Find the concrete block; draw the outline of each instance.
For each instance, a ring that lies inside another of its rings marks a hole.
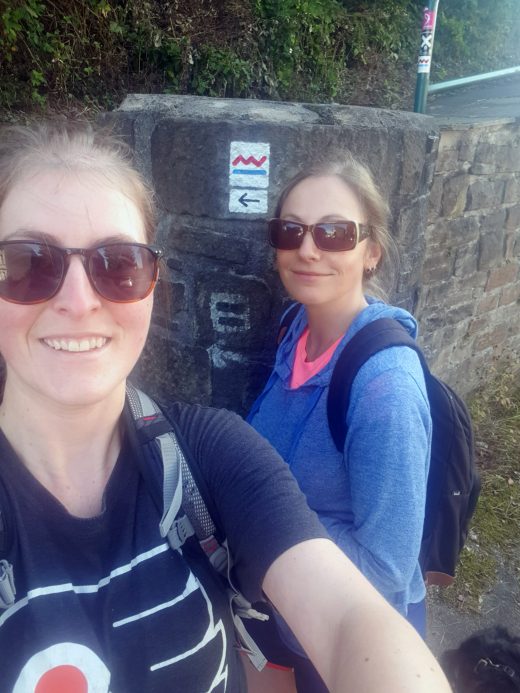
[[[480,140],[481,133],[479,128],[475,128],[468,126],[463,130],[462,130],[460,135],[459,156],[459,161],[462,163],[466,163],[470,164],[474,159],[476,149]]]
[[[427,215],[428,199],[424,196],[414,201],[412,205],[402,207],[399,213],[396,226],[397,231],[396,240],[403,245],[405,252],[412,248],[417,252],[422,255],[424,251],[425,240],[422,234],[419,235],[417,225],[420,219],[425,219]],[[419,245],[421,248],[419,252]]]
[[[474,160],[476,165],[483,164],[493,169],[488,172],[512,172],[520,170],[520,147],[510,142],[504,146],[489,142],[481,143],[477,146]]]
[[[500,228],[495,231],[485,231],[481,234],[478,246],[478,269],[482,270],[495,267],[503,262],[504,258],[504,244],[505,232],[503,228]]]
[[[435,223],[427,226],[425,230],[426,252],[428,254],[435,253],[442,249],[451,245],[451,235],[449,231],[449,220],[442,218],[436,218]]]
[[[492,347],[494,353],[500,352],[504,341],[508,335],[508,326],[504,324],[501,324],[494,327],[490,330],[480,335],[475,339],[474,346],[474,352],[482,352]]]
[[[494,165],[490,164],[475,163],[468,167],[469,173],[476,176],[493,176],[496,172],[496,168]]]
[[[455,305],[451,307],[447,307],[445,317],[445,325],[456,325],[473,316],[474,308],[473,300],[469,302]]]
[[[481,234],[484,233],[493,233],[505,229],[507,214],[507,210],[503,208],[499,208],[479,215],[473,218],[478,222],[478,228]]]
[[[445,223],[447,234],[447,242],[453,247],[463,246],[470,243],[478,238],[479,234],[479,219],[475,216],[462,216],[457,218],[446,220]]]
[[[486,292],[505,285],[512,283],[517,279],[519,271],[518,263],[510,263],[494,269],[489,272],[488,280],[485,288]]]
[[[475,210],[494,209],[502,203],[505,184],[504,180],[498,180],[478,179],[470,184],[467,191],[467,199],[466,210]]]
[[[438,154],[440,155],[447,151],[456,151],[459,149],[461,140],[463,135],[459,130],[455,129],[443,129],[440,134],[440,138],[438,150]]]
[[[520,229],[509,233],[506,232],[504,247],[504,256],[507,261],[514,261],[518,258],[518,254],[516,251],[520,242]]]
[[[492,317],[493,316],[485,315],[483,316],[476,316],[468,323],[467,334],[469,337],[480,334],[489,327]]]
[[[477,270],[477,266],[479,254],[479,241],[474,241],[464,246],[460,247],[456,250],[454,268],[454,274],[458,277],[466,277],[473,274]]]
[[[478,269],[488,269],[491,267],[495,267],[504,260],[504,241],[506,233],[504,228],[506,216],[505,210],[500,209],[496,212],[492,212],[491,214],[483,215],[479,218],[480,224],[480,238],[478,256]]]
[[[444,183],[444,176],[440,174],[436,174],[433,179],[432,186],[430,191],[428,220],[430,224],[435,221],[441,213],[441,201]]]
[[[485,313],[494,311],[497,307],[499,303],[499,299],[501,298],[500,291],[495,291],[495,292],[486,294],[478,301],[476,309],[477,314]]]
[[[451,249],[443,249],[438,252],[431,254],[426,258],[422,268],[422,278],[424,283],[429,284],[449,279],[452,274],[453,264],[454,259]]]
[[[512,285],[504,287],[501,294],[500,299],[499,306],[505,306],[513,303],[517,303],[520,299],[520,284],[518,283]]]
[[[518,175],[506,181],[504,193],[503,202],[507,204],[511,203],[516,205],[520,199],[520,178]]]
[[[444,328],[447,325],[445,312],[426,311],[425,315],[422,315],[420,319],[421,331],[424,333],[433,333],[440,329]]]
[[[439,151],[436,164],[436,173],[451,173],[455,171],[460,171],[460,163],[458,157],[458,149],[452,149],[444,148]]]
[[[466,173],[462,173],[446,177],[444,182],[441,206],[441,214],[445,217],[451,217],[460,216],[466,207],[466,200],[471,178]]]
[[[432,305],[443,306],[450,306],[457,302],[465,302],[473,299],[473,287],[471,281],[469,286],[465,286],[463,281],[459,278],[451,276],[448,280],[441,282],[436,285],[429,287],[428,296],[428,300]]]
[[[515,230],[520,229],[520,203],[515,205],[507,209],[506,225],[506,229],[511,230]]]

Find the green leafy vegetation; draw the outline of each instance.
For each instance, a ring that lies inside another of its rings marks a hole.
[[[439,81],[519,65],[520,54],[517,37],[520,29],[520,20],[518,14],[519,6],[517,0],[503,0],[496,2],[485,0],[457,0],[457,2],[444,2],[440,0],[438,21],[433,58],[433,81]]]
[[[308,101],[331,101],[365,105],[410,108],[414,89],[423,2],[419,0],[207,0],[5,0],[0,6],[0,109],[7,115],[26,110],[112,108],[129,92],[153,92]],[[441,0],[434,57],[434,80],[520,63],[520,48],[515,38],[520,26],[515,12],[517,0]]]
[[[470,405],[476,433],[476,446],[482,479],[482,490],[470,533],[470,538],[462,553],[455,583],[440,593],[444,599],[462,609],[473,611],[479,611],[483,595],[493,587],[501,560],[505,561],[511,570],[520,572],[520,542],[518,529],[520,522],[520,383],[511,372],[502,372],[488,385],[473,396]]]

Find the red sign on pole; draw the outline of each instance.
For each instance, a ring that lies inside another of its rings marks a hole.
[[[423,31],[426,30],[433,31],[435,24],[435,14],[436,16],[435,10],[432,10],[426,7],[424,9],[422,29]]]

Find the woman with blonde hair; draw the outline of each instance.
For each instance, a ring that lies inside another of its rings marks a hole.
[[[278,348],[272,375],[248,415],[248,421],[273,445],[288,464],[308,501],[338,547],[346,554],[395,609],[408,618],[424,638],[425,632],[425,587],[419,564],[431,439],[431,420],[422,367],[416,353],[406,346],[391,346],[369,358],[354,378],[345,422],[347,433],[342,449],[338,449],[329,427],[327,402],[332,373],[341,353],[360,329],[381,318],[393,318],[414,338],[417,334],[417,323],[410,313],[375,297],[384,295],[382,288],[392,269],[393,242],[387,229],[388,206],[378,190],[368,169],[348,154],[342,161],[315,166],[298,174],[284,187],[268,229],[269,243],[275,248],[278,273],[289,296],[300,305]],[[280,629],[285,641],[298,655],[305,655],[280,620]],[[320,690],[311,673],[308,687],[302,673],[297,690]],[[259,634],[267,630],[260,624],[252,624]]]

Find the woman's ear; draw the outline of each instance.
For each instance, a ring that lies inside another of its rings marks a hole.
[[[380,244],[369,239],[366,248],[364,258],[364,270],[375,270],[381,260],[382,252]]]

